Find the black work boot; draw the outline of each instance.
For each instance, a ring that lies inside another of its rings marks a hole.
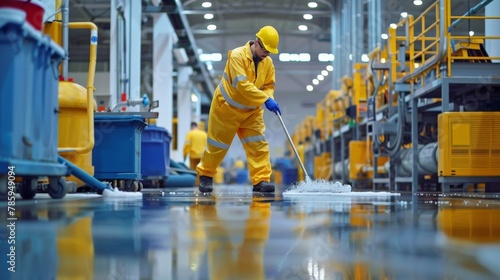
[[[253,186],[253,192],[274,192],[275,190],[275,188],[273,184],[265,181],[262,181],[256,185]]]
[[[213,188],[213,181],[212,177],[204,176],[200,176],[199,179],[199,188],[200,192],[204,193],[208,193],[212,192]]]

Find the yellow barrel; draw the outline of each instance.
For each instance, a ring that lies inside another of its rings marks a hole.
[[[93,116],[88,116],[87,111],[87,90],[80,85],[71,81],[59,81],[59,128],[58,147],[82,147],[87,144],[89,137],[94,137],[94,135],[89,135],[88,119]],[[94,175],[94,167],[92,164],[92,151],[81,154],[74,152],[60,152],[60,155],[82,169],[90,175]],[[75,182],[81,187],[84,183],[72,175],[68,180]],[[94,112],[97,106],[94,100]]]

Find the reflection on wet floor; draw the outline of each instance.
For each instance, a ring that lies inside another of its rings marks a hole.
[[[285,199],[278,192],[275,196],[253,195],[250,187],[222,186],[211,196],[199,194],[193,189],[146,190],[143,200],[106,199],[97,195],[67,195],[64,200],[58,201],[39,195],[32,201],[17,200],[15,231],[15,273],[8,271],[10,229],[4,226],[0,230],[1,270],[0,279],[267,279],[500,279],[500,194],[462,193],[451,194],[421,193],[415,196],[404,193],[399,196],[370,197],[354,196],[310,196]],[[7,202],[0,202],[0,218],[7,224]]]

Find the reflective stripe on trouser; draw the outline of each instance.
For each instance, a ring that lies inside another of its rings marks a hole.
[[[257,184],[262,181],[270,181],[272,171],[270,161],[269,146],[264,136],[265,127],[263,117],[264,111],[260,107],[253,110],[242,110],[228,104],[221,95],[218,88],[211,104],[208,125],[208,145],[202,155],[200,163],[197,168],[199,175],[213,177],[215,176],[217,167],[221,164],[233,139],[235,134],[237,134],[242,143],[246,153],[251,180],[253,185]]]

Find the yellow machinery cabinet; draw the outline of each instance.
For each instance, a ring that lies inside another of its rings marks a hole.
[[[447,112],[439,115],[438,120],[438,173],[440,177],[453,176],[500,176],[500,112]]]
[[[373,179],[374,173],[372,162],[373,162],[373,156],[372,145],[371,141],[361,140],[363,141],[353,141],[355,140],[349,142],[349,179],[352,181],[360,180]],[[383,165],[388,161],[388,157],[377,157],[377,164],[379,168],[379,173],[383,169]]]
[[[89,134],[89,119],[94,116],[88,116],[87,109],[87,90],[80,85],[72,82],[59,81],[59,107],[60,111],[59,116],[59,147],[82,147],[87,145],[88,139],[95,136]],[[90,175],[94,175],[94,168],[92,164],[92,149],[88,152],[82,154],[74,152],[60,152],[60,155],[82,169]],[[76,183],[81,187],[85,184],[73,176],[67,179]],[[94,112],[97,107],[94,100]]]

